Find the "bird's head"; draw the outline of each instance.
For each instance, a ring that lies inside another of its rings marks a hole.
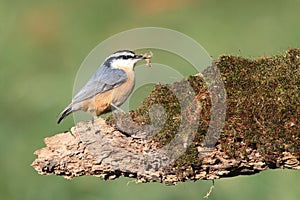
[[[142,55],[139,55],[131,51],[127,50],[120,50],[122,51],[118,51],[112,54],[105,60],[104,64],[107,66],[109,66],[115,68],[127,68],[133,70],[134,67],[137,62],[147,58]]]

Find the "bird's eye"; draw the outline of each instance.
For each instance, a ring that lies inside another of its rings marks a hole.
[[[134,58],[132,56],[128,55],[124,55],[123,54],[122,59],[127,59]]]

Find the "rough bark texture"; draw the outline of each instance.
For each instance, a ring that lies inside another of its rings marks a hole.
[[[54,174],[70,178],[83,175],[91,175],[110,180],[123,176],[134,178],[139,182],[160,182],[170,185],[180,181],[207,179],[216,179],[224,177],[231,177],[245,174],[249,175],[271,168],[279,168],[300,169],[300,130],[299,126],[300,110],[299,96],[300,90],[300,49],[291,49],[286,54],[272,58],[265,58],[257,60],[251,60],[229,56],[223,56],[216,61],[216,65],[219,69],[227,92],[227,107],[226,118],[223,130],[217,139],[212,149],[205,153],[204,136],[211,112],[205,112],[212,106],[208,103],[215,100],[211,94],[210,86],[197,85],[203,78],[200,74],[188,79],[196,93],[196,99],[186,106],[187,111],[182,118],[191,119],[195,117],[191,111],[194,105],[201,110],[197,119],[200,125],[195,136],[191,139],[182,134],[170,130],[176,129],[178,116],[172,110],[177,110],[176,106],[170,107],[171,112],[163,113],[154,112],[160,119],[164,114],[168,116],[164,122],[157,121],[151,126],[146,126],[150,113],[145,114],[143,109],[149,110],[148,105],[152,105],[154,100],[161,98],[165,101],[160,104],[177,105],[162,94],[166,92],[161,86],[157,86],[147,100],[144,101],[142,107],[128,114],[121,114],[115,115],[114,120],[100,118],[96,120],[79,123],[68,132],[58,134],[45,139],[46,147],[36,151],[37,158],[31,165],[41,174]],[[187,132],[194,124],[184,121],[183,130]],[[179,138],[176,145],[163,148],[175,138]],[[155,127],[160,127],[161,123],[165,123],[164,128],[168,130],[156,130]],[[124,132],[134,134],[134,136],[126,136]],[[179,82],[173,84],[182,87]],[[135,122],[131,121],[131,116]]]

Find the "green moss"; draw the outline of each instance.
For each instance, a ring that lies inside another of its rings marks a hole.
[[[275,164],[276,159],[282,152],[287,151],[300,158],[300,105],[299,101],[300,89],[300,49],[292,49],[281,56],[275,56],[271,58],[262,58],[255,60],[232,56],[222,56],[215,62],[220,72],[226,89],[227,97],[227,105],[225,126],[218,142],[223,150],[228,155],[236,158],[241,157],[247,160],[248,154],[247,148],[257,149],[265,158],[265,162],[271,165]],[[169,143],[174,137],[177,132],[181,122],[181,107],[174,93],[169,89],[171,85],[165,85],[157,84],[149,96],[145,99],[140,107],[130,113],[134,121],[140,124],[150,124],[149,110],[154,104],[158,104],[164,107],[167,115],[167,119],[159,133],[151,139],[158,142],[163,146]],[[180,89],[183,83],[187,80],[194,90],[196,95],[195,99],[201,108],[199,119],[199,125],[196,136],[186,152],[175,163],[173,167],[177,168],[179,173],[186,166],[191,166],[194,170],[201,165],[201,161],[198,156],[197,147],[201,145],[209,125],[211,104],[206,84],[200,76],[191,76],[181,82],[173,83],[172,87]],[[108,121],[112,122],[112,118],[109,116]]]
[[[221,139],[222,145],[227,154],[234,157],[238,156],[240,152],[247,156],[245,149],[249,147],[258,149],[264,156],[267,163],[274,164],[278,155],[287,150],[300,158],[300,131],[299,127],[300,111],[299,95],[300,91],[300,49],[292,49],[281,56],[275,56],[271,58],[261,58],[257,60],[252,60],[239,57],[229,56],[223,56],[219,58],[217,65],[222,75],[227,93],[227,114],[226,123],[224,129],[224,135]],[[232,145],[228,142],[236,139],[237,137],[241,138],[243,143],[239,142]],[[233,149],[239,149],[238,153]]]

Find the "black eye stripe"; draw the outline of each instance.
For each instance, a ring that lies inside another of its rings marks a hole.
[[[122,55],[120,56],[119,57],[119,58],[126,59],[135,58],[135,56],[129,55]]]

